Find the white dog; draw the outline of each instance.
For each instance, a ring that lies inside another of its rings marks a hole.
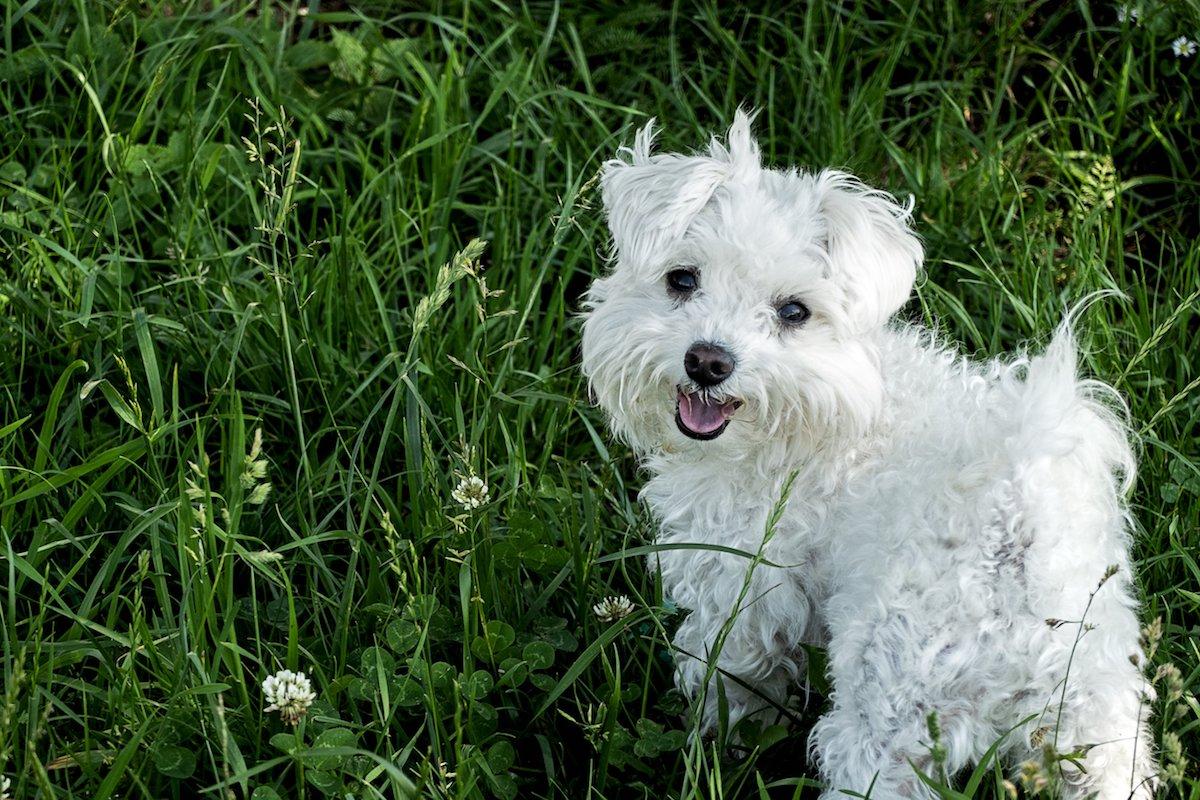
[[[1147,730],[1147,697],[1129,559],[1131,523],[1123,500],[1136,468],[1114,390],[1077,376],[1075,347],[1066,321],[1042,355],[976,364],[940,344],[932,332],[888,321],[909,297],[923,254],[907,209],[843,172],[764,169],[746,114],[739,112],[726,140],[697,155],[651,154],[651,125],[602,172],[603,197],[615,249],[615,268],[586,294],[582,367],[615,432],[635,448],[650,476],[642,494],[662,526],[653,558],[666,594],[690,612],[676,634],[678,685],[701,700],[704,725],[715,727],[721,705],[712,681],[722,681],[730,719],[771,713],[801,679],[803,643],[827,647],[832,704],[810,735],[830,799],[844,789],[881,798],[926,796],[914,767],[933,771],[927,717],[936,712],[950,773],[977,761],[1007,732],[1002,751],[1010,762],[1074,752],[1074,759],[1050,760],[1067,797],[1151,797],[1156,771]],[[783,509],[769,534],[768,517]]]

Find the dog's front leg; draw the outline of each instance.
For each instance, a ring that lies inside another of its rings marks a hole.
[[[678,687],[698,704],[703,732],[714,732],[720,720],[722,694],[727,705],[729,726],[748,716],[770,724],[777,720],[789,686],[797,680],[801,662],[801,648],[809,621],[809,601],[789,571],[753,563],[743,557],[704,551],[683,556],[677,555],[661,565],[665,593],[690,612],[674,635]]]

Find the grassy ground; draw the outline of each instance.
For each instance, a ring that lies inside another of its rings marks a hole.
[[[1200,797],[1192,762],[1200,759],[1198,529],[1200,525],[1200,313],[1199,57],[1175,58],[1170,41],[1200,32],[1196,2],[1142,3],[1138,19],[1119,22],[1115,5],[1023,2],[787,4],[756,14],[702,5],[448,3],[433,9],[374,3],[5,2],[0,85],[0,623],[4,693],[0,708],[0,768],[15,797],[397,797],[815,797],[806,785],[805,724],[765,732],[737,755],[687,737],[682,699],[671,690],[669,632],[680,616],[629,551],[650,536],[631,455],[607,437],[578,377],[575,312],[580,291],[602,266],[605,242],[594,179],[599,163],[651,115],[662,120],[665,146],[695,147],[742,103],[759,108],[763,151],[770,162],[844,166],[895,192],[915,195],[930,261],[910,315],[930,320],[979,355],[1046,338],[1067,305],[1099,289],[1121,293],[1093,305],[1083,318],[1088,368],[1128,396],[1143,462],[1134,497],[1146,620],[1161,619],[1163,633],[1150,670],[1161,692],[1154,728],[1175,776],[1167,795]],[[297,729],[266,710],[261,681],[282,667],[307,671],[319,698]],[[451,494],[471,474],[487,482],[487,502],[466,510]],[[635,611],[615,624],[592,610],[607,595],[629,595]],[[972,792],[983,798],[1003,794],[993,771]]]

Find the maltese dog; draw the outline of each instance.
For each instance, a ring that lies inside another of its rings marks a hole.
[[[803,678],[805,646],[826,648],[830,706],[811,732],[810,745],[831,799],[852,791],[882,798],[933,796],[917,772],[951,774],[987,757],[994,744],[1008,764],[1030,761],[1067,797],[1150,798],[1157,775],[1147,728],[1148,702],[1130,564],[1131,517],[1124,500],[1136,469],[1116,391],[1078,375],[1069,318],[1041,354],[977,363],[958,354],[927,329],[890,320],[910,296],[924,254],[906,206],[843,172],[764,168],[746,113],[739,112],[726,138],[695,154],[653,154],[651,124],[602,169],[603,200],[613,241],[614,268],[591,285],[584,302],[583,371],[614,432],[636,451],[649,476],[642,493],[660,527],[653,562],[665,594],[689,612],[674,637],[677,683],[696,703],[705,731],[746,718],[772,723]]]

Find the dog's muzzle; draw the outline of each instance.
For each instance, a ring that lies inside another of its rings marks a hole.
[[[724,432],[733,413],[742,403],[737,400],[720,401],[712,398],[707,390],[724,382],[733,373],[736,363],[731,353],[722,345],[710,342],[698,341],[690,346],[684,357],[684,366],[687,376],[700,391],[688,392],[677,386],[676,425],[684,435],[697,440],[709,440],[717,438]]]

